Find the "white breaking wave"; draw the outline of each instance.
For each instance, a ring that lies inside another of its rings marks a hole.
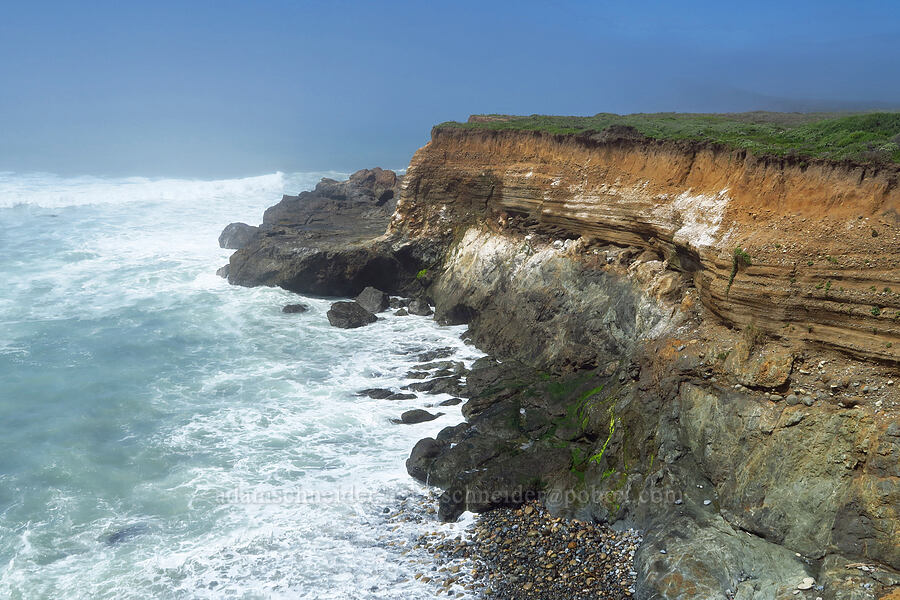
[[[294,194],[310,187],[321,177],[342,178],[347,175],[339,172],[285,174],[281,172],[251,177],[215,180],[204,180],[132,177],[124,178],[103,178],[91,176],[63,177],[46,173],[19,174],[8,172],[0,172],[0,209],[21,205],[30,205],[45,208],[59,208],[72,206],[156,202],[201,202],[213,198],[235,198],[246,196],[268,195],[274,204],[282,192]]]
[[[428,520],[400,524],[386,523],[384,509],[394,509],[400,497],[419,495],[423,487],[408,477],[403,464],[415,442],[461,420],[460,407],[434,407],[445,395],[388,402],[355,395],[367,387],[401,387],[423,351],[452,348],[453,358],[469,364],[481,354],[460,339],[461,327],[441,327],[427,318],[386,314],[367,328],[340,331],[327,325],[328,299],[305,298],[309,313],[285,316],[280,308],[298,297],[278,288],[236,288],[214,274],[232,252],[218,248],[217,235],[231,221],[259,222],[264,209],[289,194],[312,188],[321,177],[343,178],[341,173],[281,173],[227,180],[61,178],[53,175],[0,173],[0,271],[7,276],[0,296],[0,442],[15,450],[0,457],[0,598],[132,599],[245,598],[428,600],[439,590],[414,580],[414,573],[431,567],[428,554],[411,543],[421,532],[455,528]],[[447,413],[434,421],[408,426],[391,425],[390,420],[411,407]]]

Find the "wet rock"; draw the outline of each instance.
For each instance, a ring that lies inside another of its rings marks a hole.
[[[385,311],[389,306],[389,296],[385,293],[373,287],[370,286],[365,288],[355,299],[358,304],[371,313],[376,313]]]
[[[389,297],[389,307],[393,309],[397,309],[404,308],[408,305],[409,301],[407,299],[396,297]]]
[[[430,421],[436,419],[445,413],[438,413],[434,414],[422,409],[414,409],[402,413],[399,419],[393,419],[392,422],[399,424],[415,424]]]
[[[230,265],[225,265],[216,270],[216,275],[227,279],[230,271]]]
[[[282,307],[282,312],[291,314],[308,312],[309,308],[307,304],[289,304]]]
[[[421,382],[409,384],[407,389],[434,394],[440,394],[444,393],[452,395],[463,395],[465,388],[458,376],[448,376],[446,377],[440,377]]]
[[[332,326],[347,329],[352,328],[356,328],[370,324],[376,321],[378,317],[355,302],[340,301],[332,304],[327,313],[327,317],[329,322]]]
[[[433,311],[427,301],[421,298],[416,298],[411,300],[408,306],[408,310],[410,314],[421,316],[429,316],[433,314]]]
[[[251,226],[245,223],[239,222],[235,222],[226,226],[219,236],[218,240],[220,248],[233,249],[240,249],[248,245],[259,232],[259,227]]]
[[[395,393],[391,390],[386,388],[371,388],[357,392],[357,395],[364,396],[374,399],[386,399]]]
[[[425,352],[420,354],[417,359],[421,363],[427,363],[436,359],[445,358],[453,355],[455,351],[453,348],[445,347],[447,348],[441,348]]]
[[[438,403],[438,406],[454,406],[462,403],[462,398],[455,397]]]
[[[402,308],[397,310],[393,313],[397,316],[408,316],[409,314],[408,310],[406,308]]]
[[[418,398],[415,394],[399,393],[394,393],[386,397],[387,400],[406,400]]]

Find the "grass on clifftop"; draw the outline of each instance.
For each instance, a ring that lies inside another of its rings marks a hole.
[[[646,137],[665,140],[694,140],[715,142],[734,148],[746,149],[756,155],[795,156],[872,163],[900,163],[900,112],[878,112],[859,114],[835,113],[786,113],[752,112],[723,114],[663,113],[622,115],[602,113],[590,117],[533,115],[529,116],[477,115],[469,123],[447,122],[437,126],[472,129],[509,130],[533,130],[561,134],[600,132],[613,125],[633,127]]]

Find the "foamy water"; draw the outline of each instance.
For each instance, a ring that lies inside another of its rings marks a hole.
[[[435,590],[413,580],[412,574],[427,557],[385,543],[385,513],[402,497],[423,492],[407,475],[403,463],[415,441],[461,419],[457,408],[440,408],[448,415],[413,427],[389,424],[401,411],[441,401],[442,395],[397,402],[356,397],[361,388],[399,386],[421,351],[452,346],[458,359],[470,361],[479,355],[460,341],[461,327],[441,328],[428,319],[387,315],[372,326],[348,331],[330,328],[324,315],[331,301],[305,298],[310,312],[285,316],[280,307],[299,298],[280,289],[232,287],[214,274],[231,252],[217,248],[217,235],[229,221],[258,222],[264,209],[285,194],[311,188],[320,177],[338,173],[280,174],[224,181],[73,178],[0,173],[0,341],[0,598],[432,598]],[[408,539],[430,525],[403,524],[392,539]]]

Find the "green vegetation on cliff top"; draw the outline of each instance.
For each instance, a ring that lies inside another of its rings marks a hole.
[[[877,112],[857,114],[839,113],[787,113],[751,112],[722,114],[664,113],[619,115],[606,112],[587,117],[534,115],[528,116],[476,115],[468,123],[450,122],[442,123],[438,127],[499,130],[530,130],[561,134],[580,134],[601,132],[611,126],[626,126],[651,139],[708,141],[734,148],[746,149],[756,155],[792,156],[854,161],[864,163],[900,163],[900,112]]]

